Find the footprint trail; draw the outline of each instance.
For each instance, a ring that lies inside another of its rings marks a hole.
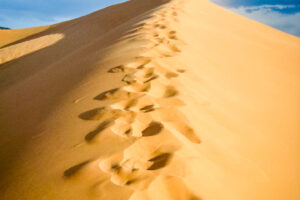
[[[148,20],[127,34],[143,38],[151,43],[151,47],[147,52],[142,55],[136,55],[135,59],[130,62],[119,65],[108,70],[107,73],[114,74],[122,74],[123,78],[121,80],[124,86],[107,90],[94,97],[94,100],[101,102],[105,101],[110,102],[107,106],[95,108],[82,112],[78,116],[83,122],[94,121],[100,122],[97,127],[86,134],[84,140],[87,145],[97,145],[97,138],[105,131],[123,138],[134,138],[135,142],[122,152],[117,153],[99,161],[99,170],[108,175],[111,183],[118,186],[127,187],[135,191],[131,199],[135,199],[149,188],[155,187],[156,183],[161,182],[171,183],[175,185],[183,185],[179,190],[187,190],[182,181],[166,172],[160,173],[168,169],[173,160],[177,159],[176,151],[182,146],[182,141],[177,136],[180,135],[190,142],[199,145],[201,141],[182,113],[176,108],[185,104],[180,99],[180,92],[172,82],[181,76],[186,71],[183,69],[175,69],[161,65],[164,59],[177,56],[182,51],[180,47],[183,44],[178,35],[178,31],[169,25],[172,23],[177,23],[179,12],[179,5],[173,2],[172,6],[165,6],[152,15]],[[85,169],[85,166],[89,164],[89,159],[75,166],[71,167],[64,172],[64,178],[70,178],[80,171]],[[193,195],[186,191],[186,199],[192,199]]]

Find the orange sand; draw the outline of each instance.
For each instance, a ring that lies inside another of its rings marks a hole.
[[[132,0],[127,2],[109,7],[81,18],[46,27],[20,30],[0,30],[0,135],[0,199],[9,200],[121,200],[125,199],[136,200],[268,200],[300,200],[300,126],[300,39],[232,13],[206,0]]]

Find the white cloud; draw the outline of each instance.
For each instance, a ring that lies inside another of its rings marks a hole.
[[[281,9],[279,10],[290,8],[294,8],[297,6],[293,5],[261,5],[259,6],[251,6],[245,7],[243,8],[252,9]]]
[[[282,13],[273,9],[280,9],[293,8],[296,6],[292,5],[262,5],[260,6],[242,6],[237,8],[233,8],[233,7],[227,9],[246,17],[257,21],[283,31],[297,36],[300,37],[300,12],[291,14]]]

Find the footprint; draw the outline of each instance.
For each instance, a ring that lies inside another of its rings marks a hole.
[[[112,96],[113,95],[120,90],[118,89],[120,88],[115,88],[104,92],[100,94],[93,98],[96,100],[101,100],[99,101],[104,100],[105,100]]]
[[[80,114],[79,117],[80,118],[84,120],[97,120],[101,119],[101,118],[105,113],[105,107],[101,107],[103,108],[96,108],[89,111],[87,111],[83,113]]]
[[[168,35],[168,38],[174,40],[178,40],[178,39],[176,35],[176,31],[170,31]]]
[[[174,52],[179,53],[182,51],[175,45],[170,45],[170,49]]]
[[[112,68],[108,70],[108,73],[121,73],[125,71],[125,69],[123,65],[119,65],[119,66]]]
[[[169,79],[178,77],[178,74],[177,74],[173,72],[167,72],[165,75],[166,78]]]
[[[135,83],[136,83],[135,77],[131,74],[126,74],[122,79],[121,81],[127,83],[129,85]]]
[[[153,163],[148,169],[149,170],[157,170],[165,167],[170,160],[172,156],[172,154],[170,153],[165,153],[161,154],[149,160],[150,162],[154,162]]]
[[[166,98],[174,97],[174,96],[178,95],[178,92],[175,87],[171,86],[167,86],[166,89],[165,93],[163,97]]]
[[[85,141],[88,142],[92,142],[93,139],[99,134],[103,131],[108,128],[114,124],[114,118],[106,120],[99,125],[96,129],[88,133],[85,137]]]
[[[148,105],[141,108],[140,107],[140,111],[142,111],[146,113],[149,112],[156,110],[154,109],[154,105],[152,104],[153,105]]]
[[[141,65],[136,68],[139,70],[144,69],[144,65]]]
[[[132,184],[136,181],[137,181],[139,176],[140,176],[138,171],[137,169],[133,169],[126,167],[124,167],[121,161],[117,162],[113,161],[110,161],[110,157],[108,160],[103,160],[105,161],[100,162],[99,166],[102,171],[109,174],[111,178],[110,179],[113,184],[121,186],[128,186]]]
[[[183,69],[177,69],[176,71],[180,73],[185,73],[187,71]]]
[[[145,111],[143,112],[146,113],[147,113],[155,111],[155,109],[149,109]]]
[[[64,174],[63,174],[65,178],[70,178],[74,176],[85,166],[89,163],[91,162],[91,160],[87,160],[87,161],[82,162],[64,171]]]
[[[164,146],[160,145],[161,141],[160,142],[161,138],[169,138],[171,143],[172,137],[170,139],[169,136],[161,134],[160,137],[142,138],[136,141],[136,142],[121,153],[112,156],[100,162],[99,166],[102,171],[109,174],[111,178],[110,179],[113,184],[121,186],[127,186],[135,190],[142,190],[146,189],[153,180],[157,177],[152,171],[161,169],[165,167],[170,161],[173,155],[173,153],[178,147],[171,145]]]
[[[164,25],[162,25],[158,28],[163,29],[165,29],[168,28]]]
[[[138,93],[144,92],[148,92],[151,88],[151,84],[148,83],[148,84],[133,83],[133,84],[123,87],[123,89],[129,92]]]
[[[153,36],[155,38],[159,37],[159,34],[158,33],[154,33]]]
[[[161,24],[155,24],[154,26],[155,28],[166,29],[167,27],[165,25]]]
[[[178,39],[176,35],[176,31],[170,31],[168,35],[168,38],[174,40],[178,40]]]
[[[123,116],[117,119],[116,118],[114,125],[109,129],[111,129],[113,133],[122,137],[127,137],[131,136],[132,130],[131,125],[135,119],[136,117],[136,113],[134,112],[125,112],[127,113]]]
[[[142,136],[144,137],[153,136],[158,134],[163,130],[163,126],[160,122],[156,122],[154,121],[150,123],[147,128],[142,131]]]
[[[140,180],[136,178],[136,179],[129,180],[124,184],[128,186],[133,184],[139,181]]]
[[[173,35],[174,36],[169,36],[169,39],[176,40],[178,40],[177,36]]]
[[[151,128],[149,128],[149,124],[150,125],[152,121],[153,123],[153,118],[150,113],[147,113],[137,112],[136,116],[134,120],[131,124],[131,126],[132,132],[131,132],[133,137],[139,138],[143,136],[143,132],[144,132],[145,136],[149,136],[154,135],[159,133],[151,132]],[[146,132],[143,131],[145,131],[146,129]]]
[[[160,59],[161,58],[167,58],[174,57],[174,55],[170,53],[161,53]]]
[[[131,98],[137,97],[139,95],[134,91],[133,90],[131,91],[125,90],[125,87],[121,88],[117,88],[110,90],[104,92],[100,94],[93,98],[96,100],[102,101],[107,100],[121,100]]]
[[[132,98],[128,100],[126,100],[120,101],[116,103],[111,105],[111,107],[117,110],[126,110],[123,112],[129,111],[129,109],[137,105],[138,102],[140,97],[135,97],[137,98]]]
[[[121,110],[106,108],[108,107],[102,107],[100,108],[96,108],[85,112],[80,114],[79,117],[80,118],[83,120],[98,120],[110,118],[112,117],[115,118],[119,117],[122,113],[122,111]]]
[[[156,75],[154,76],[149,79],[143,82],[146,83],[150,82],[158,78],[160,76]]]
[[[154,76],[154,69],[153,68],[149,68],[145,73],[144,78],[150,78],[150,77]]]
[[[156,74],[154,72],[154,68],[152,67],[148,68],[150,67],[146,68],[142,69],[144,70],[140,70],[136,72],[132,75],[133,79],[141,83],[142,82],[143,82],[148,79],[156,76]]]

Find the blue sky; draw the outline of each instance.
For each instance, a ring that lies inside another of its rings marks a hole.
[[[283,31],[300,37],[300,0],[211,0],[214,2],[234,12],[249,18],[278,29]]]
[[[78,17],[100,9],[116,3],[124,2],[126,0],[0,0],[0,26],[14,28],[23,28],[51,24]],[[300,0],[211,0],[214,2],[232,11],[244,16],[297,36],[300,37]]]
[[[71,19],[85,15],[98,10],[105,7],[118,3],[124,2],[127,0],[0,0],[0,26],[5,27],[14,28],[12,29],[20,28],[24,28],[52,24]]]

